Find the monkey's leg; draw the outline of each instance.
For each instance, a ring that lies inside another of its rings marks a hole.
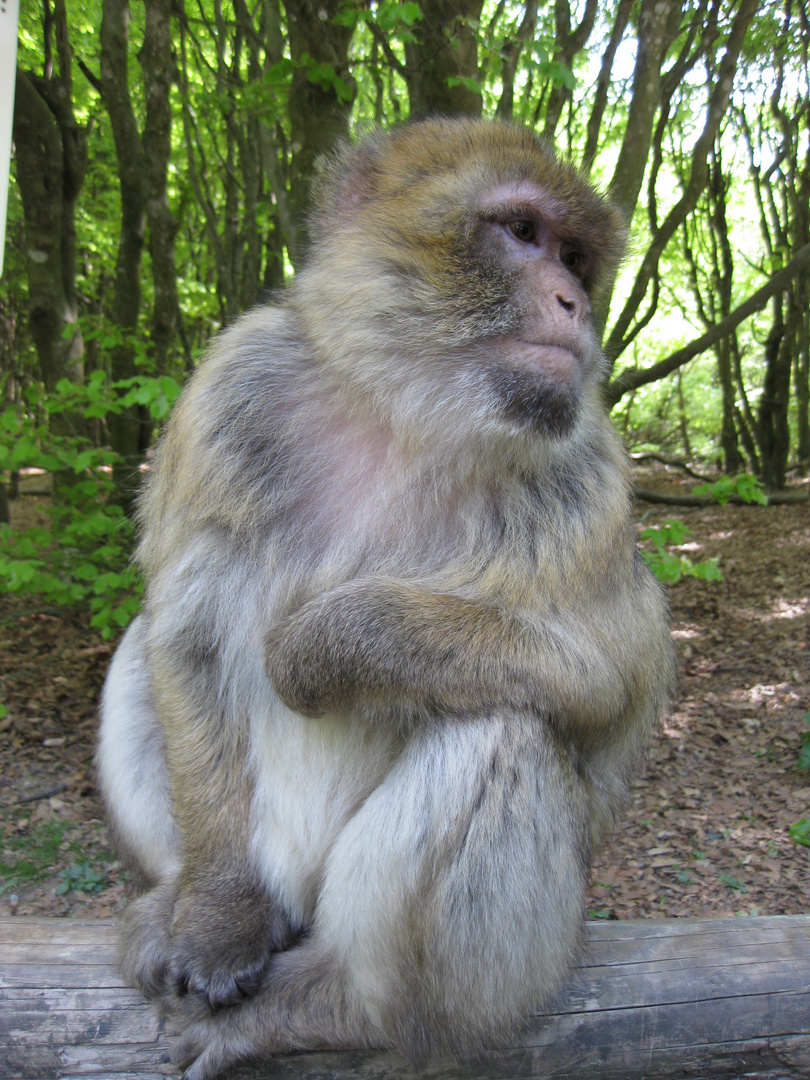
[[[136,868],[149,884],[175,876],[180,867],[179,842],[171,801],[170,783],[166,765],[163,733],[158,718],[145,655],[146,620],[141,615],[131,624],[115,654],[105,682],[101,704],[101,722],[96,762],[99,782],[117,839]]]
[[[173,1060],[188,1067],[187,1080],[208,1080],[239,1060],[298,1049],[357,1046],[398,1047],[416,1062],[440,1052],[470,1053],[505,1036],[557,989],[575,955],[580,938],[589,849],[586,797],[573,763],[542,721],[508,716],[452,719],[415,733],[402,757],[343,830],[329,855],[311,936],[275,960],[260,994],[235,1008],[184,1028],[173,1047]]]
[[[189,665],[187,671],[162,669],[162,658],[154,661],[157,707],[163,723],[175,815],[181,839],[182,861],[172,919],[170,952],[168,960],[169,990],[176,998],[165,1003],[175,1009],[185,998],[193,1013],[200,1002],[212,1010],[235,1003],[258,990],[274,952],[288,948],[297,933],[281,903],[273,896],[259,872],[251,846],[251,806],[254,786],[247,719],[226,714],[227,706],[220,704],[216,669],[208,674]]]
[[[292,937],[288,918],[254,873],[248,851],[247,824],[250,796],[243,746],[218,745],[196,715],[183,717],[194,697],[182,694],[182,681],[162,675],[171,692],[153,685],[147,661],[148,621],[142,616],[132,624],[114,658],[104,689],[98,759],[100,781],[120,845],[150,888],[124,912],[121,965],[126,978],[151,997],[182,995],[203,1001],[213,1009],[256,991],[274,950],[286,947]],[[161,722],[172,709],[174,725]]]

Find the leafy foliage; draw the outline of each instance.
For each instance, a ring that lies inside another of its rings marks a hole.
[[[756,503],[760,505],[768,505],[768,499],[761,482],[755,476],[748,474],[742,474],[732,477],[721,477],[716,482],[703,484],[695,488],[693,494],[698,495],[708,495],[720,505],[725,505],[734,495],[746,503]]]
[[[58,876],[61,880],[56,888],[56,894],[62,896],[72,890],[96,895],[111,884],[105,874],[95,871],[88,861],[77,863],[73,863],[68,867],[60,871]]]
[[[51,419],[64,413],[87,420],[100,419],[138,404],[147,407],[156,421],[166,415],[180,388],[171,377],[138,376],[109,385],[103,372],[96,371],[83,386],[63,379],[53,395],[45,395],[40,386],[29,387],[24,407],[8,407],[0,417],[0,467],[12,470],[36,469],[50,474],[54,498],[49,510],[50,528],[35,526],[19,531],[0,525],[0,583],[8,593],[37,596],[44,604],[87,605],[92,613],[92,625],[107,639],[129,623],[139,606],[143,586],[131,561],[135,526],[114,501],[113,466],[118,462],[115,454],[79,435],[57,435]]]
[[[718,581],[723,579],[716,558],[693,564],[684,554],[668,552],[666,547],[682,545],[692,531],[682,522],[675,519],[668,519],[663,526],[645,529],[640,535],[641,541],[649,546],[641,549],[641,554],[657,578],[665,584],[675,584],[684,576],[691,576],[709,581]]]
[[[716,558],[706,560],[693,564],[683,553],[671,552],[666,548],[681,546],[692,533],[681,520],[668,519],[663,526],[644,530],[640,536],[641,541],[649,545],[640,552],[657,578],[665,584],[675,584],[685,575],[708,581],[722,581],[722,574]],[[725,505],[735,496],[745,502],[767,505],[767,499],[760,481],[754,476],[744,474],[733,477],[721,477],[716,482],[703,484],[694,489],[694,495],[708,495],[720,505]]]

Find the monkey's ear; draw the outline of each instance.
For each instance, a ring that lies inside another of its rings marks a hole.
[[[602,211],[588,233],[595,248],[599,253],[599,258],[594,268],[593,279],[585,285],[592,299],[600,298],[606,287],[612,287],[617,271],[626,254],[629,232],[627,220],[623,211],[615,204],[605,199],[602,203]]]
[[[353,217],[357,210],[372,200],[379,189],[386,143],[386,137],[383,132],[376,129],[356,144],[343,144],[330,155],[319,160],[317,174],[314,181],[312,195],[313,217],[316,222],[323,216],[328,217],[332,229],[337,222]]]

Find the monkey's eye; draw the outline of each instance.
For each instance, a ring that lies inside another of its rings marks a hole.
[[[564,250],[561,254],[561,261],[566,268],[577,277],[582,277],[584,272],[586,259],[584,253],[576,249],[573,248]]]
[[[534,241],[536,236],[536,231],[535,224],[527,219],[509,222],[509,229],[517,239],[525,243],[530,243]]]

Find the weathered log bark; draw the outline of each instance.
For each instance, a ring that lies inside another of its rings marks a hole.
[[[454,1080],[581,1078],[596,1080],[690,1077],[761,1077],[777,1080],[806,1076],[810,1071],[810,915],[767,918],[692,919],[589,923],[586,955],[554,1010],[533,1019],[521,1038],[470,1063],[437,1063],[417,1074],[395,1055],[377,1052],[306,1053],[229,1073],[228,1080],[415,1080],[416,1076]],[[111,920],[87,921],[23,918],[0,918],[0,1074],[1,1078],[94,1077],[98,1080],[154,1079],[175,1073],[166,1061],[167,1043],[159,1022],[137,992],[124,987],[115,967],[115,925]]]

